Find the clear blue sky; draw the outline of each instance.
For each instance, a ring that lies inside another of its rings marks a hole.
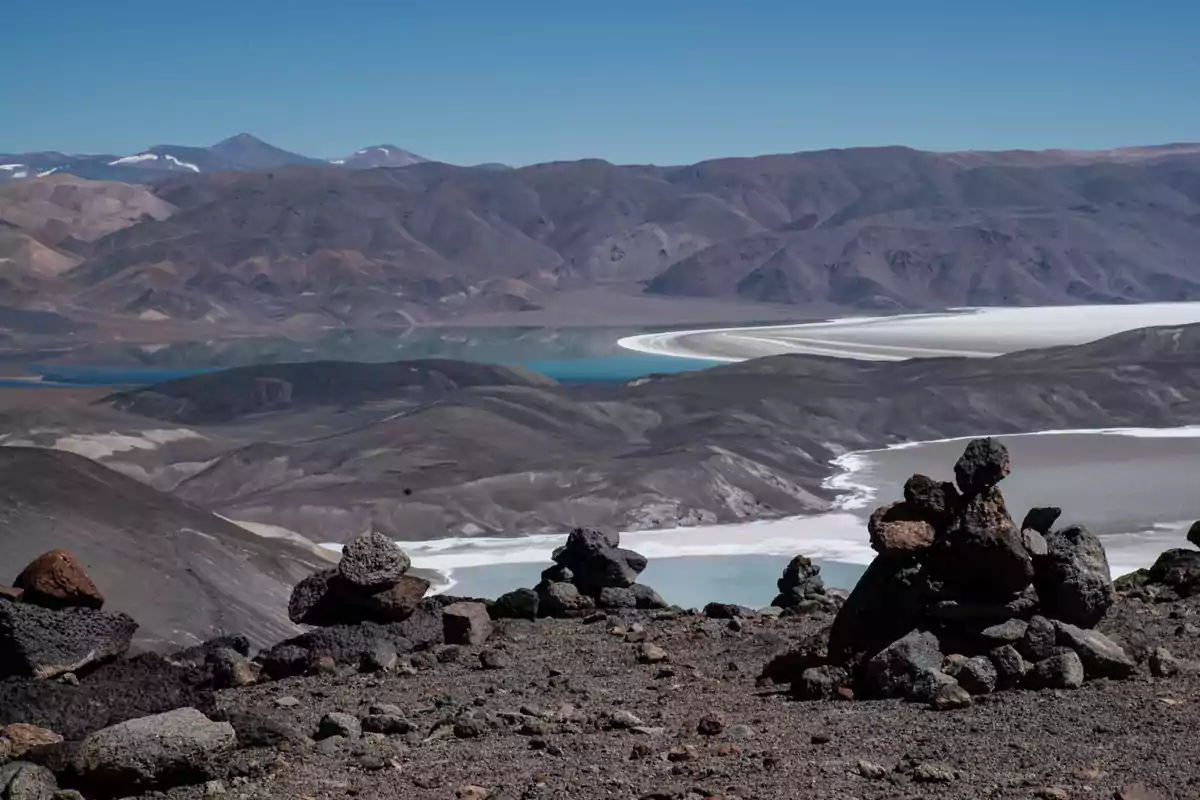
[[[1110,0],[890,0],[883,2],[776,0],[439,0],[206,0],[202,2],[122,0],[4,0],[0,21],[0,153],[42,149],[126,154],[157,143],[208,144],[242,130],[303,154],[333,158],[370,144],[392,143],[435,159],[458,163],[498,161],[514,164],[595,156],[617,162],[685,163],[705,158],[863,145],[902,144],[928,149],[1079,148],[1200,140],[1200,1],[1114,2]]]

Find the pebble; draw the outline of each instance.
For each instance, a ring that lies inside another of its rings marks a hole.
[[[638,717],[632,713],[626,710],[619,710],[614,712],[609,716],[608,725],[609,729],[626,730],[636,728],[644,725],[643,721]]]
[[[941,687],[930,703],[930,707],[935,710],[953,710],[966,708],[972,705],[972,696],[961,686],[953,682]]]
[[[826,744],[832,741],[832,735],[826,732],[818,732],[811,735],[810,741],[814,744]]]
[[[677,762],[694,761],[697,757],[697,752],[695,747],[691,745],[684,745],[671,748],[667,754],[668,761]]]
[[[320,721],[315,738],[326,739],[335,736],[339,736],[349,739],[357,739],[361,736],[362,730],[360,722],[355,716],[340,712],[327,713]]]
[[[1035,792],[1035,796],[1043,800],[1069,800],[1069,795],[1066,790],[1060,787],[1040,787]]]
[[[877,780],[885,778],[889,771],[883,766],[864,760],[858,760],[856,764],[856,769],[859,775],[870,780]]]
[[[701,735],[710,736],[714,736],[719,734],[724,731],[727,726],[727,722],[724,716],[718,712],[710,712],[701,717],[697,725],[697,730]]]
[[[489,727],[485,721],[481,719],[473,717],[465,717],[457,720],[454,724],[453,731],[455,737],[462,739],[480,738],[487,735],[489,731]]]
[[[631,749],[630,756],[630,760],[638,760],[647,758],[654,752],[650,745],[644,742],[636,742]]]
[[[508,666],[508,659],[507,655],[498,650],[490,649],[486,649],[480,652],[479,657],[481,667],[486,670],[497,670],[502,669]]]
[[[915,782],[920,783],[951,783],[955,778],[955,774],[952,770],[945,766],[927,763],[920,763],[912,770],[912,777]]]
[[[1172,677],[1179,673],[1180,667],[1179,662],[1167,648],[1163,647],[1158,647],[1153,652],[1149,660],[1149,665],[1151,673],[1154,677],[1165,678]]]
[[[276,698],[274,702],[277,707],[284,708],[291,708],[300,705],[300,700],[293,696],[288,695]]]
[[[487,800],[490,794],[488,790],[483,787],[476,785],[462,785],[456,791],[456,797],[459,800]]]
[[[644,642],[638,646],[637,660],[641,663],[658,663],[667,659],[667,652],[660,647],[652,643]]]

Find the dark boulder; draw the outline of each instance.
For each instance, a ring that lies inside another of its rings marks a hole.
[[[575,528],[568,536],[566,545],[556,552],[554,559],[557,564],[570,570],[572,574],[572,582],[582,593],[594,597],[605,587],[626,588],[636,582],[637,575],[646,567],[646,560],[641,555],[618,548],[619,536],[614,532],[583,528]]]
[[[14,587],[23,590],[22,601],[54,609],[76,607],[100,609],[104,602],[104,598],[73,555],[65,550],[55,549],[43,554],[27,565],[14,582]]]
[[[1042,616],[1034,616],[1029,621],[1022,637],[1015,646],[1019,653],[1026,659],[1032,662],[1038,662],[1051,656],[1055,652],[1057,636],[1057,631],[1052,621]]]
[[[1020,526],[1022,530],[1032,530],[1044,536],[1049,534],[1054,524],[1062,514],[1062,509],[1057,507],[1033,507],[1027,513]]]
[[[473,602],[460,602],[444,607],[442,613],[444,643],[456,645],[479,645],[484,643],[492,633],[492,623],[486,607],[483,603]]]
[[[969,442],[954,468],[957,485],[964,495],[973,495],[986,492],[1010,474],[1011,466],[1007,448],[999,441],[990,437],[973,440]]]
[[[973,695],[987,694],[992,692],[997,688],[998,680],[998,671],[989,657],[985,656],[976,656],[967,660],[962,666],[956,677],[960,685],[968,692]]]
[[[797,555],[790,560],[777,583],[779,593],[797,593],[801,595],[816,594],[823,594],[825,590],[824,582],[820,575],[821,568],[804,555]]]
[[[570,583],[541,583],[535,590],[538,596],[539,604],[539,615],[559,618],[580,616],[595,608],[595,603],[593,599],[581,593],[575,585]]]
[[[1028,668],[1023,658],[1013,645],[1003,645],[992,650],[989,655],[996,672],[996,684],[998,689],[1008,689],[1017,686],[1023,679]]]
[[[1115,598],[1109,567],[1103,546],[1099,539],[1082,526],[1073,526],[1052,533],[1047,538],[1048,553],[1037,558],[1035,583],[1044,613],[1049,617],[1084,627],[1092,627],[1101,620]]]
[[[940,575],[948,582],[959,587],[975,599],[1002,598],[1017,594],[1030,585],[1034,575],[1033,563],[1023,543],[1020,532],[1013,523],[998,489],[991,488],[972,495],[965,501],[959,514],[935,543],[936,566]]]
[[[961,502],[961,498],[953,483],[938,481],[921,474],[915,474],[906,481],[903,491],[905,504],[917,518],[925,520],[937,528],[944,527],[955,515]]]
[[[536,619],[538,615],[539,603],[539,596],[533,589],[521,588],[500,596],[489,606],[489,615],[495,619]]]
[[[397,653],[405,653],[443,643],[442,608],[435,603],[425,602],[409,618],[401,622],[382,624],[367,622],[354,625],[342,625],[319,628],[279,643],[259,655],[264,674],[273,679],[277,679],[304,674],[319,658],[328,657],[334,664],[357,669],[380,641],[386,641],[394,647]]]
[[[931,591],[927,570],[922,563],[910,557],[878,556],[870,564],[834,619],[829,638],[829,655],[835,663],[852,666],[860,664],[923,623]]]
[[[606,587],[600,591],[596,601],[597,608],[608,609],[637,608],[637,596],[631,587],[622,588],[614,587]]]
[[[1200,548],[1200,521],[1196,521],[1190,526],[1186,537],[1188,542]]]
[[[0,796],[6,800],[55,800],[59,797],[57,784],[54,774],[44,766],[20,761],[15,761],[5,765],[0,762]]]
[[[367,589],[388,587],[397,582],[409,568],[410,562],[407,556],[390,538],[379,532],[369,532],[355,538],[345,545],[337,570],[343,579],[353,585]]]
[[[1057,644],[1069,648],[1078,654],[1083,665],[1085,677],[1090,679],[1099,678],[1123,679],[1131,677],[1136,671],[1136,663],[1120,646],[1098,631],[1083,629],[1073,625],[1059,621],[1054,621]]]
[[[289,603],[289,618],[296,623],[322,626],[354,624],[365,621],[383,623],[403,621],[418,607],[429,587],[429,582],[416,576],[404,575],[390,585],[368,589],[346,581],[337,569],[329,569],[310,575],[294,587]]]
[[[1074,651],[1066,650],[1057,653],[1032,665],[1021,685],[1033,689],[1074,689],[1082,686],[1085,674],[1080,657]]]
[[[1186,598],[1200,593],[1200,550],[1172,549],[1163,552],[1146,573],[1146,579],[1149,583],[1162,585],[1171,589],[1181,598]]]
[[[839,690],[849,685],[849,675],[843,668],[830,665],[811,667],[803,671],[798,679],[792,683],[792,694],[797,698],[803,700],[815,700],[832,699],[838,696]]]
[[[873,697],[907,697],[911,695],[918,680],[923,673],[940,671],[944,658],[937,637],[929,631],[913,631],[891,644],[866,662],[864,673],[864,682],[867,692]]]
[[[872,548],[882,555],[900,555],[925,551],[934,541],[936,532],[934,527],[905,502],[899,502],[877,508],[868,520],[868,531]]]
[[[0,602],[0,677],[17,676],[40,678],[54,677],[68,672],[79,673],[124,654],[129,647],[138,623],[125,614],[114,614],[87,608],[72,608],[53,610],[30,604]]]
[[[759,677],[772,683],[787,684],[795,684],[806,670],[827,665],[829,658],[828,644],[829,640],[828,631],[824,630],[809,635],[787,651],[774,657],[764,665]]]
[[[636,607],[639,609],[663,609],[667,608],[667,604],[659,594],[652,588],[643,584],[636,583],[629,587],[633,592],[636,600]]]
[[[750,618],[756,616],[756,612],[752,609],[735,604],[728,603],[710,602],[704,607],[703,612],[706,617],[710,619],[722,619],[727,620],[737,618]]]

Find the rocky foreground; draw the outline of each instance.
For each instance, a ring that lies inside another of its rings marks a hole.
[[[1168,550],[1155,566],[1112,585],[1099,541],[1079,527],[1054,528],[1056,509],[1036,509],[1014,524],[997,485],[1010,468],[1003,448],[983,439],[967,447],[953,485],[914,475],[903,502],[879,509],[870,528],[879,559],[849,598],[825,589],[816,566],[796,557],[780,579],[776,605],[757,611],[717,603],[697,612],[668,607],[637,579],[646,561],[603,532],[575,530],[536,586],[493,601],[423,596],[426,586],[408,574],[408,560],[384,537],[365,535],[348,547],[340,564],[297,585],[289,612],[314,629],[253,656],[244,637],[230,635],[169,655],[125,655],[133,620],[103,611],[103,596],[66,552],[49,553],[23,570],[14,587],[0,595],[0,735],[0,799],[135,798],[891,798],[895,797],[1200,798],[1194,731],[1200,726],[1200,549]]]

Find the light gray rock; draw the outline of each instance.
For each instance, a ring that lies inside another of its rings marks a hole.
[[[0,768],[0,796],[6,800],[53,800],[58,789],[54,774],[43,766],[17,761]]]
[[[1028,626],[1026,621],[1018,619],[1012,619],[1005,622],[985,628],[979,635],[991,646],[999,646],[1005,644],[1014,644],[1020,641],[1024,636]]]
[[[989,658],[985,656],[974,656],[965,663],[957,676],[958,683],[972,695],[988,694],[996,689],[998,682],[998,676],[997,669]]]
[[[234,728],[227,722],[213,722],[198,710],[188,707],[152,716],[135,719],[97,731],[84,739],[72,758],[72,769],[86,789],[103,796],[140,793],[149,790],[202,782],[214,776],[217,763],[237,746]]]
[[[926,670],[918,675],[912,682],[905,697],[913,702],[933,704],[947,687],[958,687],[958,683],[955,678],[939,670]]]
[[[372,531],[354,538],[344,546],[342,556],[337,568],[341,577],[350,583],[363,588],[382,588],[396,583],[410,567],[410,560],[393,540],[381,533]]]
[[[876,697],[905,697],[910,695],[918,678],[925,672],[939,671],[944,659],[938,640],[934,634],[924,631],[913,631],[887,647],[868,661],[865,668],[865,685],[869,694]]]
[[[1054,624],[1057,644],[1069,648],[1078,654],[1083,665],[1086,678],[1101,678],[1124,679],[1132,676],[1136,670],[1136,663],[1121,647],[1104,635],[1094,630],[1088,630],[1056,620]]]
[[[1064,651],[1035,663],[1026,675],[1023,685],[1033,689],[1053,688],[1058,689],[1076,689],[1083,685],[1085,674],[1083,665],[1078,654],[1073,651]]]
[[[962,686],[958,684],[948,684],[941,687],[930,703],[930,707],[936,710],[952,710],[964,708],[971,706],[973,701],[970,693]]]
[[[813,700],[830,699],[836,696],[839,688],[849,684],[849,677],[847,671],[837,666],[825,665],[826,666],[811,667],[803,671],[799,679],[792,685],[792,691],[797,698],[804,700]]]

